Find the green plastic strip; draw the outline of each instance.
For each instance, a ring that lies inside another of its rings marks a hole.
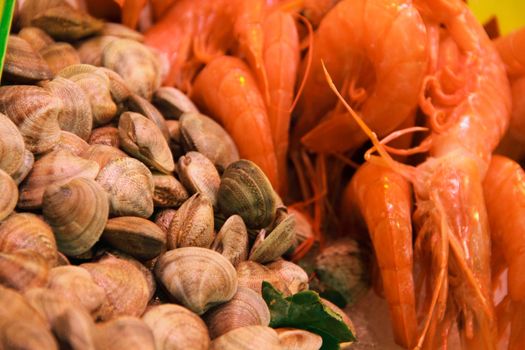
[[[0,62],[0,79],[2,74],[7,44],[8,38],[10,30],[15,2],[15,0],[0,0]]]

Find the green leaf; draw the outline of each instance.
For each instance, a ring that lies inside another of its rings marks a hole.
[[[321,349],[325,350],[338,349],[341,342],[355,341],[356,339],[352,332],[344,322],[341,316],[323,304],[319,295],[313,291],[303,291],[286,298],[268,282],[264,281],[262,285],[262,295],[269,308],[271,316],[270,327],[290,327],[302,329],[318,334],[323,338],[323,344]]]

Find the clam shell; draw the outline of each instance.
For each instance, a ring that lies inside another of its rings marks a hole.
[[[254,325],[268,326],[270,321],[270,312],[263,298],[251,289],[243,287],[239,287],[234,297],[226,303],[217,306],[209,310],[204,316],[204,320],[208,326],[211,338],[214,339],[234,329]]]
[[[103,239],[116,248],[138,259],[144,260],[151,259],[159,255],[165,249],[166,243],[166,233],[159,228],[156,224],[148,220],[138,217],[133,217],[128,216],[109,219],[104,230]]]
[[[285,283],[292,294],[295,294],[301,291],[308,289],[309,278],[306,272],[298,265],[292,262],[280,259],[265,266],[271,270],[276,272],[279,276]]]
[[[158,350],[181,349],[208,350],[210,342],[210,338],[205,324],[199,316],[185,308],[181,306],[173,304],[164,304],[151,307],[146,311],[142,318],[149,326],[152,330],[155,338],[156,348]]]
[[[154,168],[159,171],[167,174],[172,172],[175,168],[174,160],[166,140],[163,136],[160,130],[152,121],[137,113],[131,112],[125,112],[120,116],[119,123],[119,136],[121,147],[126,151],[142,161],[146,164]]]
[[[124,25],[118,23],[106,22],[100,34],[101,35],[112,36],[134,40],[140,42],[144,42],[144,37],[141,33],[130,28]]]
[[[78,47],[78,54],[81,62],[85,64],[89,64],[95,66],[102,66],[102,53],[104,49],[107,45],[113,41],[119,39],[115,36],[107,35],[103,35],[90,38],[82,42]]]
[[[118,129],[113,126],[103,126],[105,127],[100,127],[93,129],[88,141],[88,143],[93,145],[96,144],[100,144],[114,147],[119,149],[120,143],[118,133]]]
[[[119,74],[107,68],[103,67],[99,67],[98,70],[103,73],[109,78],[111,95],[114,101],[119,104],[119,111],[122,111],[123,105],[132,95],[132,93],[126,82],[124,80]]]
[[[46,322],[41,316],[27,301],[21,294],[9,288],[6,288],[0,285],[0,347],[7,349],[35,349],[57,350],[58,346]]]
[[[106,295],[104,289],[96,284],[88,271],[78,266],[59,266],[51,269],[49,273],[49,279],[46,287],[65,300],[68,300],[70,303],[83,306],[89,313],[95,313],[101,306],[104,302]]]
[[[103,26],[103,22],[90,16],[86,13],[75,9],[68,5],[59,5],[61,6],[52,7],[47,9],[33,17],[31,21],[31,25],[42,29],[52,37],[55,39],[68,41],[69,40],[77,40],[96,33],[102,30]]]
[[[157,60],[145,45],[130,39],[117,39],[105,46],[102,55],[102,65],[118,73],[124,80],[133,92],[149,100],[156,89],[160,86],[161,80],[161,68]]]
[[[58,43],[54,43],[43,48],[39,52],[47,63],[53,74],[56,74],[64,68],[71,65],[80,63],[80,59],[74,47],[67,43],[60,42]]]
[[[8,81],[20,83],[33,83],[41,80],[50,79],[53,77],[53,73],[48,65],[41,55],[32,48],[30,44],[23,39],[14,35],[9,35],[8,42],[5,58],[3,71],[5,77]]]
[[[12,175],[12,177],[17,184],[18,185],[26,178],[30,171],[33,167],[34,163],[34,154],[26,149],[23,154],[23,161],[21,165]]]
[[[59,250],[66,255],[73,256],[85,253],[98,241],[105,227],[109,213],[108,196],[102,187],[92,179],[84,178],[76,178],[63,185],[51,184],[45,189],[42,206],[45,219],[50,223],[56,238]]]
[[[165,139],[169,141],[170,137],[166,122],[163,116],[149,101],[142,97],[136,94],[132,94],[126,102],[126,105],[129,110],[140,114],[144,116],[150,120],[154,122],[161,131]]]
[[[110,206],[110,211],[113,215],[122,216],[137,216],[146,218],[152,215],[153,211],[153,197],[154,185],[152,175],[148,168],[143,164],[137,160],[128,157],[111,160],[100,171],[96,180],[109,194]]]
[[[229,301],[235,294],[237,290],[237,278],[234,268],[228,260],[218,253],[208,249],[196,247],[186,247],[168,251],[160,257],[155,267],[155,274],[173,297],[183,305],[199,315],[216,305]]]
[[[54,40],[45,32],[41,29],[36,27],[26,27],[22,28],[18,34],[18,36],[26,41],[32,47],[35,52],[39,52],[42,49],[54,43]]]
[[[261,295],[262,291],[262,282],[266,281],[270,283],[284,294],[287,296],[291,294],[286,284],[275,271],[271,270],[267,267],[258,263],[251,261],[243,261],[238,264],[237,268],[236,268],[239,286],[246,287],[251,289]]]
[[[197,113],[190,112],[183,114],[180,118],[180,124],[181,142],[185,151],[197,151],[209,158],[221,173],[232,163],[239,160],[239,154],[236,146],[229,134],[217,123],[207,116]]]
[[[67,151],[76,156],[82,157],[82,154],[87,151],[89,147],[88,143],[76,135],[72,133],[65,131],[60,131],[60,139],[53,149],[53,151],[62,150]]]
[[[99,166],[96,162],[87,160],[73,155],[68,151],[64,150],[58,150],[47,154],[35,162],[33,168],[25,181],[20,188],[20,195],[18,205],[19,208],[28,209],[41,208],[43,195],[46,187],[52,184],[59,186],[68,183],[71,179],[82,177],[92,179],[96,177],[99,170]]]
[[[248,256],[248,249],[249,243],[247,229],[241,217],[237,215],[233,215],[226,220],[222,226],[213,243],[211,249],[212,249],[220,253],[230,261],[236,267],[241,261],[245,261]]]
[[[145,322],[138,318],[134,317],[120,317],[113,320],[101,324],[97,324],[96,333],[96,349],[117,350],[155,350],[155,341],[152,331]]]
[[[32,19],[38,15],[46,10],[63,4],[65,0],[24,0],[26,1],[20,2],[19,23],[21,27],[25,27],[30,26]]]
[[[12,253],[0,253],[0,285],[20,291],[24,291],[33,288],[46,286],[49,269],[47,262],[38,254],[32,251],[26,250],[20,250]]]
[[[177,211],[169,227],[168,234],[168,249],[174,249],[177,247],[202,247],[206,248],[210,247],[214,239],[213,209],[208,199],[197,192],[187,200]]]
[[[187,96],[181,91],[173,87],[160,87],[155,92],[153,96],[152,102],[161,112],[167,119],[178,119],[184,113],[188,112],[199,113],[197,108],[188,96]]]
[[[0,189],[2,190],[2,194],[0,197],[0,222],[6,218],[14,209],[18,200],[18,189],[17,185],[11,177],[4,171],[0,169]]]
[[[174,177],[170,175],[153,174],[153,178],[155,187],[153,196],[154,206],[159,207],[179,207],[187,200],[189,196],[187,191],[185,187]]]
[[[93,144],[84,151],[81,156],[86,159],[94,161],[98,163],[101,169],[105,167],[110,161],[122,158],[126,158],[129,156],[123,152],[119,149],[111,146],[107,146],[102,144]]]
[[[17,127],[8,117],[1,113],[0,114],[0,169],[6,172],[7,174],[12,175],[21,167],[24,161],[24,155],[25,147],[24,140]]]
[[[187,153],[179,158],[178,163],[178,173],[182,183],[191,195],[198,192],[209,199],[213,206],[215,207],[217,203],[217,194],[221,181],[219,173],[212,162],[206,157],[200,153],[191,151]]]
[[[61,129],[75,134],[86,141],[90,135],[92,129],[93,119],[90,101],[82,88],[70,80],[61,77],[57,77],[51,81],[41,84],[44,88],[62,101],[62,107],[58,114],[58,122]]]
[[[257,350],[261,349],[270,350],[281,350],[279,343],[279,339],[276,331],[269,327],[263,326],[248,326],[240,328],[236,328],[212,341],[210,348],[210,350]]]
[[[314,333],[304,330],[300,329],[286,328],[277,328],[276,331],[278,333],[280,344],[283,350],[319,350],[323,344],[322,337]]]
[[[278,224],[270,233],[266,238],[265,235],[265,231],[261,229],[261,234],[253,245],[252,250],[248,259],[264,264],[276,260],[288,250],[292,246],[295,241],[295,219],[294,215],[285,215],[283,219]]]
[[[21,250],[30,251],[41,257],[50,267],[55,265],[57,261],[57,247],[54,235],[49,225],[42,220],[36,215],[28,213],[17,213],[8,217],[0,226],[0,252],[9,253],[14,253]]]
[[[95,263],[87,263],[79,265],[88,271],[97,285],[104,289],[106,295],[106,299],[100,310],[99,315],[100,319],[105,320],[124,315],[133,316],[138,316],[142,315],[150,298],[150,283],[141,269],[132,262],[125,259],[121,259],[111,255],[107,255],[102,259]]]
[[[60,128],[57,119],[58,113],[62,107],[61,101],[40,87],[30,86],[13,85],[0,87],[0,112],[8,116],[19,129],[28,150],[34,153],[43,153],[48,151],[53,148],[58,141],[60,136]]]
[[[236,214],[240,215],[248,228],[263,228],[271,224],[274,219],[276,210],[276,203],[272,187],[268,179],[259,167],[252,162],[247,160],[239,160],[229,165],[226,169],[222,177],[218,193],[218,205],[222,213],[228,216]]]
[[[177,210],[173,209],[164,209],[160,211],[156,215],[155,219],[155,223],[167,234],[172,220]]]

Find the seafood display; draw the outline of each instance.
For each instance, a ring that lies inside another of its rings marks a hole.
[[[6,52],[0,89],[0,310],[0,348],[55,349],[325,349],[377,347],[391,349],[520,349],[525,342],[525,232],[522,224],[525,207],[525,29],[499,36],[496,20],[484,28],[463,0],[70,0],[27,0],[17,3]],[[368,324],[350,321],[351,310],[372,293],[384,299],[384,315],[372,322],[387,322],[392,333],[370,336]]]

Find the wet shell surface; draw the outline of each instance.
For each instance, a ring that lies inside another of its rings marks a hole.
[[[13,253],[0,253],[0,285],[20,291],[25,291],[34,288],[45,286],[47,282],[49,269],[47,262],[38,254],[32,251],[26,250],[21,250]]]
[[[6,79],[12,82],[25,83],[33,83],[38,81],[52,78],[53,74],[49,66],[40,54],[32,48],[30,44],[22,38],[11,34],[8,39],[7,48],[5,56],[4,67],[3,71]]]
[[[85,253],[98,241],[105,227],[109,213],[108,196],[102,187],[92,179],[84,178],[76,178],[63,185],[52,184],[45,189],[42,206],[44,217],[50,224],[56,237],[59,250],[66,255],[73,256]]]
[[[162,113],[167,119],[178,119],[184,113],[198,113],[198,110],[190,98],[181,91],[173,87],[164,86],[157,89],[154,94],[152,99],[153,103]]]
[[[194,312],[200,315],[213,306],[229,301],[235,294],[237,290],[237,278],[235,269],[228,260],[218,253],[208,249],[196,247],[186,247],[168,251],[162,255],[155,266],[155,274],[173,297],[180,303]]]
[[[0,197],[0,222],[6,218],[14,209],[18,200],[18,189],[17,185],[10,175],[4,171],[0,169],[0,187],[2,194]]]
[[[100,127],[93,129],[88,141],[89,144],[100,144],[114,147],[119,149],[120,143],[118,133],[118,129],[113,126],[103,126],[105,127]]]
[[[241,261],[245,261],[248,256],[248,249],[249,245],[248,234],[246,227],[241,217],[237,215],[233,215],[226,220],[222,226],[213,243],[211,249],[212,249],[220,253],[230,261],[236,267]]]
[[[211,345],[210,350],[257,350],[261,349],[270,350],[281,350],[278,336],[275,330],[266,326],[248,326],[234,329],[227,333],[215,339]]]
[[[279,328],[274,330],[278,333],[280,344],[283,350],[317,350],[321,348],[323,342],[321,336],[311,332],[304,330],[300,329],[286,328]]]
[[[84,152],[86,152],[89,146],[85,141],[76,135],[72,133],[65,131],[60,131],[60,138],[59,142],[53,149],[53,151],[60,150],[64,150],[68,151],[73,155],[81,157]]]
[[[58,43],[54,43],[43,48],[39,52],[47,63],[53,74],[56,74],[64,68],[71,65],[80,63],[80,59],[74,47],[67,43],[60,42]]]
[[[144,116],[150,120],[154,122],[161,131],[166,140],[169,141],[170,137],[169,131],[167,126],[166,121],[161,113],[157,109],[154,105],[153,105],[146,99],[136,94],[131,94],[126,102],[126,106],[130,111],[138,113]]]
[[[18,185],[25,179],[31,170],[34,164],[35,159],[33,153],[29,151],[26,149],[23,154],[23,161],[21,165],[12,175],[12,177],[17,184]]]
[[[153,174],[153,178],[155,186],[153,198],[155,207],[179,207],[187,200],[189,196],[187,191],[185,187],[173,176],[169,175],[157,174]]]
[[[206,157],[200,153],[191,151],[187,153],[179,158],[178,163],[178,173],[182,183],[188,191],[192,194],[199,192],[209,200],[215,208],[217,201],[217,194],[221,181],[219,173],[212,162]]]
[[[95,341],[97,349],[126,350],[138,349],[145,350],[155,350],[155,342],[153,334],[151,330],[145,322],[137,317],[122,316],[107,322],[97,324]]]
[[[4,114],[0,113],[0,169],[11,175],[15,173],[23,164],[25,147],[24,140],[15,124]]]
[[[272,284],[275,288],[279,290],[287,296],[291,294],[286,284],[276,272],[261,264],[251,261],[243,261],[236,267],[239,286],[241,286],[249,288],[261,295],[262,293],[262,282],[266,281]]]
[[[86,159],[94,161],[98,163],[101,169],[105,167],[110,161],[122,158],[126,158],[129,156],[119,149],[114,147],[100,144],[93,144],[84,151],[81,156]]]
[[[210,339],[206,325],[198,315],[181,306],[173,304],[165,304],[151,307],[146,311],[142,318],[152,330],[154,335],[157,350],[167,350],[171,349],[178,350],[190,349],[199,350],[207,350],[209,347]]]
[[[249,259],[264,264],[275,260],[282,256],[293,244],[295,240],[295,217],[292,215],[285,214],[284,217],[272,231],[266,237],[265,230],[261,230],[261,234],[257,238],[252,248]]]
[[[126,157],[112,160],[108,162],[104,168],[100,170],[96,180],[109,194],[110,208],[111,213],[118,216],[137,216],[146,218],[152,215],[153,211],[153,197],[154,185],[152,175],[148,168],[138,160]]]
[[[23,39],[30,44],[34,51],[38,52],[45,47],[54,43],[54,40],[45,32],[41,29],[36,27],[23,27],[18,34],[19,37]]]

